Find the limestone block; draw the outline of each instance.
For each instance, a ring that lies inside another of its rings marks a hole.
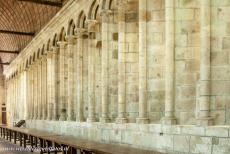
[[[223,127],[213,126],[211,127],[207,127],[206,130],[206,136],[221,137],[229,137],[229,133],[228,135],[229,131],[229,127]]]
[[[127,23],[126,26],[126,32],[129,33],[133,33],[138,32],[139,24],[140,23]]]
[[[160,66],[158,65],[163,65],[164,63],[164,55],[153,54],[155,55],[148,56],[147,59],[150,66],[155,67],[157,66],[155,65]]]
[[[193,20],[194,19],[194,15],[195,13],[194,9],[186,9],[182,8],[184,9],[176,9],[176,18],[177,22],[179,20]]]
[[[162,133],[162,125],[160,124],[149,124],[149,132],[152,133],[156,133],[157,134]]]
[[[213,148],[212,153],[215,154],[226,154],[230,153],[230,146],[225,146],[217,145],[213,145]]]
[[[200,33],[191,33],[193,34],[189,33],[188,36],[188,46],[197,47],[201,46],[200,45]]]
[[[225,123],[226,115],[226,111],[224,110],[213,110],[215,111],[211,111],[211,115],[215,120],[215,125],[224,125]]]
[[[213,66],[226,65],[229,63],[229,53],[227,52],[211,52],[211,63]]]
[[[159,22],[154,22],[150,21],[152,22],[147,22],[147,29],[149,33],[160,32],[164,32],[165,22],[161,22],[157,21]]]
[[[195,136],[191,136],[190,141],[190,152],[193,153],[209,153],[211,154],[212,146],[212,138],[210,137],[205,137]]]
[[[192,85],[194,86],[198,80],[199,79],[199,75],[196,73],[181,73],[180,75],[179,73],[176,79],[176,83],[178,86],[187,85]]]
[[[153,67],[149,68],[148,73],[148,78],[151,79],[163,79],[164,77],[164,68],[161,67],[163,66],[155,66],[157,67]]]
[[[133,53],[126,53],[126,62],[135,63],[133,62],[138,62],[138,53],[137,53],[131,52]]]
[[[205,128],[203,127],[195,126],[189,125],[191,126],[187,125],[189,126],[181,126],[181,132],[182,134],[191,135],[195,135],[204,136],[205,134]]]
[[[174,135],[174,141],[173,139],[174,145],[174,149],[175,151],[186,152],[188,153],[189,152],[189,148],[190,136],[186,136]]]
[[[190,110],[190,111],[183,112],[179,112],[179,124],[183,124],[188,125],[194,124],[192,125],[196,124],[195,112],[194,114],[194,112]]]
[[[219,66],[221,67],[217,66],[219,67],[212,67],[211,69],[212,73],[211,75],[213,76],[211,76],[213,80],[228,80],[230,77],[230,70],[228,66]]]
[[[218,7],[218,19],[224,21],[230,21],[230,14],[229,9],[230,7]]]
[[[164,21],[165,19],[165,14],[164,10],[159,10],[155,11],[152,11],[151,16],[151,21]]]
[[[148,92],[148,99],[150,102],[157,101],[158,103],[162,101],[163,99],[164,101],[165,96],[164,91],[151,91],[153,92]]]
[[[163,44],[163,39],[164,41],[163,34],[164,33],[157,32],[155,33],[151,33],[151,34],[147,36],[147,43],[154,45],[159,45]]]
[[[200,1],[198,0],[179,0],[179,2],[178,2],[180,7],[183,8],[199,8],[200,4]]]
[[[188,44],[188,38],[187,34],[177,34],[175,38],[176,47],[186,47]]]
[[[147,3],[147,10],[161,10],[163,7],[163,3],[164,5],[163,0],[148,0]]]
[[[212,88],[211,91],[212,95],[229,95],[230,91],[230,82],[228,81],[212,81],[211,86],[216,88]]]
[[[213,6],[230,6],[230,1],[228,0],[220,0],[222,1],[217,0],[213,0],[212,3]]]
[[[200,22],[198,21],[182,21],[184,20],[175,22],[176,25],[175,30],[176,33],[186,34],[187,33],[198,33],[200,30]]]
[[[163,125],[162,128],[163,133],[166,134],[180,135],[181,133],[181,127],[176,125]]]
[[[186,111],[195,110],[196,108],[196,99],[191,97],[192,98],[182,98],[181,100],[181,98],[176,101],[175,105],[177,110],[180,111]]]
[[[165,85],[164,80],[148,80],[148,91],[160,91],[164,90],[165,86],[163,85]]]
[[[127,23],[131,23],[138,22],[139,19],[137,18],[139,17],[137,13],[135,12],[128,12],[130,13],[126,13],[125,18],[125,20]]]

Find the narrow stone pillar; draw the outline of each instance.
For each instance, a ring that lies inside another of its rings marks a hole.
[[[29,112],[28,105],[29,107],[28,98],[28,83],[27,85],[28,81],[28,70],[26,69],[24,69],[22,73],[23,73],[23,74],[22,91],[21,89],[23,97],[23,102],[22,102],[24,105],[24,111],[23,115],[24,115],[23,117],[25,118],[22,118],[28,120],[29,119],[28,116]]]
[[[137,123],[148,123],[149,121],[149,119],[147,117],[147,0],[140,0],[139,3],[139,115],[137,119]]]
[[[68,65],[68,105],[67,120],[69,121],[73,121],[74,119],[74,67],[77,67],[75,66],[74,65],[74,52],[76,41],[76,36],[72,35],[70,35],[66,37],[68,43],[67,44],[67,49]]]
[[[52,112],[53,114],[52,110],[53,100],[52,101],[53,97],[52,99],[53,95],[52,97],[53,93],[53,87],[52,83],[53,77],[52,78],[53,74],[52,59],[52,53],[53,52],[49,51],[47,53],[47,73],[48,71],[47,76],[47,120],[52,120],[52,114],[53,116]]]
[[[211,85],[211,77],[210,62],[211,42],[211,0],[202,0],[201,3],[201,21],[200,25],[201,29],[201,38],[200,57],[200,90],[199,107],[200,111],[199,113],[199,117],[197,120],[197,124],[200,125],[206,126],[211,125],[213,125],[213,119],[210,115],[210,105]]]
[[[164,124],[170,124],[168,125],[176,124],[176,120],[174,114],[174,89],[175,73],[174,75],[175,65],[174,59],[175,45],[174,47],[175,41],[175,4],[174,0],[166,0],[165,3],[165,22],[166,20],[165,29],[165,60],[166,64],[165,75],[165,115],[161,122]]]
[[[77,68],[74,70],[77,71],[75,78],[77,79],[77,96],[76,115],[76,121],[78,122],[82,122],[84,121],[83,110],[83,37],[87,32],[87,30],[85,29],[78,28],[77,31],[77,57],[76,55],[77,63]]]
[[[102,78],[101,80],[102,88],[102,97],[101,112],[102,110],[100,121],[105,123],[110,121],[108,114],[108,110],[109,101],[108,96],[109,98],[109,22],[112,11],[110,10],[102,10],[101,14],[102,18],[102,59],[101,57],[102,63],[102,70],[101,74]]]
[[[57,116],[58,108],[58,88],[57,84],[58,80],[58,56],[57,56],[59,49],[58,47],[54,47],[53,45],[52,50],[52,97],[53,105],[53,109],[52,114],[53,112],[52,120],[58,120],[58,114]]]
[[[47,68],[46,70],[47,64],[47,60],[46,55],[42,55],[41,61],[42,73],[41,71],[42,79],[42,92],[41,90],[42,98],[42,119],[45,120],[47,119]]]
[[[30,86],[30,72],[28,68],[26,68],[25,72],[26,70],[26,98],[27,104],[26,102],[27,105],[25,113],[26,111],[26,120],[29,120],[30,119],[31,109],[30,110],[31,106],[30,97],[31,93]]]
[[[62,41],[63,42],[58,42],[59,48],[60,46],[59,53],[59,96],[58,96],[61,109],[60,117],[59,120],[61,121],[65,121],[67,117],[66,116],[66,108],[67,104],[66,99],[65,82],[65,58],[66,42]]]
[[[30,99],[31,109],[30,107],[31,111],[30,119],[34,119],[34,100],[33,102],[34,94],[34,77],[33,70],[33,66],[30,66]]]
[[[89,111],[88,115],[87,122],[94,122],[96,121],[95,114],[95,51],[96,47],[95,40],[97,21],[95,20],[88,20],[88,30],[89,34],[88,45],[88,93]]]
[[[119,32],[118,39],[118,116],[116,120],[117,123],[127,123],[126,106],[126,55],[125,57],[126,51],[126,26],[125,15],[127,3],[127,0],[119,0],[118,3],[118,34]]]
[[[33,71],[34,75],[34,88],[33,86],[34,90],[34,95],[33,99],[34,103],[34,119],[38,119],[38,66],[37,61],[35,65],[34,63],[34,71],[33,69],[34,73]]]
[[[38,71],[38,85],[37,83],[38,92],[37,90],[38,95],[37,99],[38,105],[38,120],[41,120],[42,118],[42,102],[43,104],[42,99],[42,92],[41,94],[42,90],[42,63],[40,59],[39,58],[38,65],[38,69],[37,67]]]

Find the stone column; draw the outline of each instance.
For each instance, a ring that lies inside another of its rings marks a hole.
[[[127,0],[119,0],[118,3],[118,34],[119,32],[118,41],[118,116],[116,120],[117,123],[127,123],[126,110],[126,68],[126,63],[125,65],[126,59],[126,55],[125,57],[126,49],[126,26],[125,15],[127,3]]]
[[[148,123],[149,121],[149,119],[147,117],[147,0],[140,0],[139,3],[139,115],[137,119],[137,123]]]
[[[34,77],[33,70],[33,66],[30,66],[30,99],[31,109],[30,107],[31,111],[31,115],[30,118],[33,119],[34,119],[34,100],[33,102],[34,94]]]
[[[96,20],[88,20],[88,30],[89,34],[88,47],[88,99],[89,107],[88,105],[89,111],[87,121],[88,122],[94,122],[96,121],[95,114],[95,61],[95,50],[96,46],[95,41],[95,37],[97,22]]]
[[[30,107],[31,107],[30,100],[31,91],[30,88],[30,72],[28,68],[27,67],[25,71],[26,73],[26,98],[27,104],[26,102],[27,105],[25,113],[26,111],[26,118],[24,119],[28,120],[30,119],[31,110]]]
[[[77,71],[77,72],[75,77],[77,81],[77,103],[78,103],[76,107],[76,121],[80,122],[84,121],[83,110],[83,35],[87,33],[86,29],[82,29],[78,28],[77,31],[77,54],[76,58],[77,64],[77,68],[74,70]]]
[[[52,115],[53,120],[58,120],[58,114],[57,116],[58,108],[58,88],[57,84],[58,78],[58,57],[57,55],[59,50],[58,47],[52,47],[52,55],[53,53],[52,58],[52,93],[53,109],[53,117]]]
[[[52,68],[53,70],[52,63],[52,53],[53,52],[49,51],[47,53],[47,71],[46,69],[47,73],[47,86],[46,84],[47,90],[47,120],[52,120],[53,110],[52,112],[53,108],[52,110],[53,102],[53,83],[52,85],[53,81],[52,82],[53,78],[53,72]]]
[[[23,75],[22,89],[23,101],[22,103],[24,104],[24,111],[23,116],[24,114],[23,118],[24,117],[23,119],[28,119],[28,115],[29,111],[28,106],[29,105],[28,100],[28,83],[27,85],[28,81],[28,74],[27,69],[22,71]]]
[[[176,124],[176,120],[174,114],[174,89],[175,73],[174,75],[175,65],[174,59],[175,45],[174,47],[175,41],[175,4],[174,0],[166,0],[165,3],[165,18],[166,22],[165,26],[165,58],[166,62],[165,76],[165,115],[161,122],[164,124],[170,124],[168,125]]]
[[[37,67],[38,71],[38,83],[37,85],[38,91],[37,90],[38,94],[37,100],[38,99],[37,101],[38,103],[38,119],[41,120],[42,116],[42,102],[43,104],[42,99],[42,92],[41,94],[42,90],[42,63],[40,59],[39,58],[38,65],[38,69]]]
[[[47,67],[46,69],[47,65],[47,60],[46,55],[42,55],[41,61],[42,73],[41,71],[42,79],[42,92],[41,90],[42,98],[42,119],[45,120],[47,119]]]
[[[209,125],[213,125],[213,119],[210,115],[210,101],[211,89],[210,85],[211,79],[210,60],[211,44],[211,0],[202,0],[201,3],[201,21],[200,25],[201,29],[201,38],[200,57],[200,90],[199,107],[200,111],[199,113],[199,117],[197,120],[197,124],[206,126]]]
[[[102,18],[102,59],[102,70],[101,74],[102,78],[101,80],[102,88],[102,104],[101,109],[102,113],[101,116],[100,121],[105,123],[110,121],[108,114],[108,109],[109,101],[108,96],[109,98],[109,22],[112,11],[110,10],[102,10],[101,14]]]
[[[33,98],[34,104],[34,119],[38,119],[38,66],[37,61],[35,65],[34,63],[34,71],[33,69],[34,73],[33,71],[34,77],[34,88],[33,86],[34,90],[34,94],[33,92],[34,96]]]
[[[76,36],[72,35],[66,37],[68,43],[67,45],[67,49],[68,65],[68,105],[67,120],[70,121],[74,120],[74,67],[77,67],[75,66],[74,65],[74,56],[76,40]]]
[[[65,121],[67,117],[66,116],[66,107],[67,103],[66,101],[65,84],[65,58],[66,42],[62,41],[63,42],[58,42],[59,48],[60,46],[59,53],[59,96],[58,96],[61,109],[60,117],[59,120],[61,121]]]

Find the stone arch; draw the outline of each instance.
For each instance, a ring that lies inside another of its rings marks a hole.
[[[87,19],[94,20],[96,19],[99,11],[99,4],[97,0],[93,0],[93,1],[90,6],[88,10],[90,11],[88,11],[88,15]]]
[[[36,59],[37,61],[40,57],[41,53],[41,49],[39,48],[36,55]]]
[[[44,43],[40,52],[40,57],[39,58],[43,55],[45,54],[46,50],[46,45]]]
[[[75,20],[71,19],[68,24],[67,34],[70,35],[74,35],[75,25],[74,21]]]
[[[58,41],[65,41],[66,33],[65,28],[63,26],[59,34]]]
[[[86,28],[86,16],[84,12],[85,11],[81,11],[79,14],[77,21],[77,28]]]
[[[55,33],[52,40],[51,45],[52,46],[57,46],[58,38],[56,33]]]
[[[114,0],[102,0],[100,4],[101,8],[102,9],[107,10],[111,10],[113,8],[114,4]]]
[[[33,55],[32,59],[32,63],[35,62],[36,58],[36,52],[34,52]]]

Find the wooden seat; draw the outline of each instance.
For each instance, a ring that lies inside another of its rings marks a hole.
[[[63,154],[77,154],[77,152],[83,154],[160,154],[160,152],[151,151],[147,150],[143,150],[119,145],[111,144],[99,143],[81,139],[75,138],[76,137],[62,135],[34,129],[22,128],[10,127],[4,126],[0,126],[1,132],[1,137],[11,141],[11,139],[13,136],[15,143],[17,138],[19,139],[20,143],[20,145],[25,147],[27,146],[27,142],[29,142],[31,147],[36,147],[43,148],[43,150],[39,153],[56,153],[61,151],[59,150],[44,150],[46,147],[60,147],[68,149],[68,151],[62,151]]]

